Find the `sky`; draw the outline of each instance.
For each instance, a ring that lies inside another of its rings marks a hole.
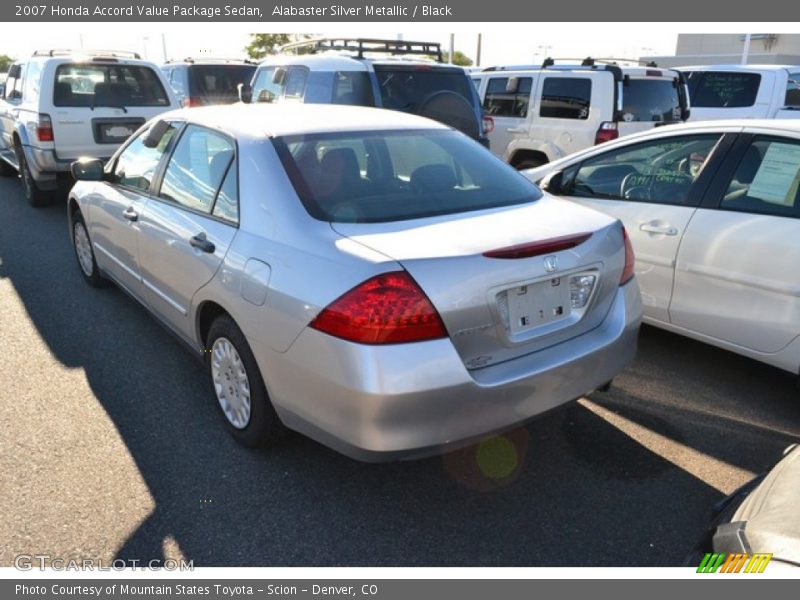
[[[185,23],[180,25],[180,33],[167,24],[144,24],[26,25],[15,25],[13,29],[0,32],[0,53],[17,58],[29,55],[36,49],[64,48],[113,49],[139,52],[144,58],[161,63],[165,58],[181,58],[189,56],[206,56],[234,58],[243,56],[250,32],[258,30],[256,25],[230,24]],[[664,31],[664,27],[633,28],[619,24],[620,34],[613,32],[613,24],[592,25],[523,23],[519,24],[486,24],[479,30],[475,24],[451,24],[449,28],[455,33],[455,47],[475,60],[478,30],[482,33],[482,65],[539,63],[545,55],[573,58],[589,56],[635,58],[645,55],[674,55],[677,37],[677,30]],[[442,27],[389,25],[365,24],[361,29],[351,26],[347,29],[328,26],[321,32],[307,26],[282,27],[279,31],[307,32],[316,35],[337,35],[396,38],[401,34],[405,40],[440,41],[445,51],[449,48],[450,32],[442,32]]]

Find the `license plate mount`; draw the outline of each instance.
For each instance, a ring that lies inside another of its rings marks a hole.
[[[506,292],[509,312],[509,330],[512,335],[523,333],[541,326],[565,319],[569,317],[571,308],[568,277],[557,277],[552,279],[508,289]]]

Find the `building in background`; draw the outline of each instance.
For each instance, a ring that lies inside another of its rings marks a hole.
[[[678,34],[675,56],[654,56],[642,57],[656,62],[659,66],[668,67],[715,64],[741,64],[745,44],[745,34]],[[750,34],[750,42],[747,58],[747,64],[800,64],[800,34],[754,34]]]

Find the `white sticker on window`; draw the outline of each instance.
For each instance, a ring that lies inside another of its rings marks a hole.
[[[772,143],[767,151],[751,184],[748,192],[748,196],[772,203],[790,207],[794,205],[800,179],[800,146],[792,144],[778,143]]]

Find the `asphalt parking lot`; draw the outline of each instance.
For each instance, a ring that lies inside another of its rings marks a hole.
[[[787,445],[800,439],[800,392],[793,377],[776,369],[649,327],[642,328],[638,358],[607,393],[597,393],[497,440],[441,457],[406,463],[371,465],[354,462],[296,434],[276,450],[249,451],[237,445],[225,431],[202,366],[134,302],[114,287],[98,291],[83,284],[70,247],[63,203],[37,210],[25,204],[15,179],[1,179],[0,192],[0,566],[12,565],[15,555],[42,553],[60,557],[146,559],[184,557],[199,566],[370,566],[542,566],[547,565],[678,566],[707,523],[711,504],[773,463]]]

